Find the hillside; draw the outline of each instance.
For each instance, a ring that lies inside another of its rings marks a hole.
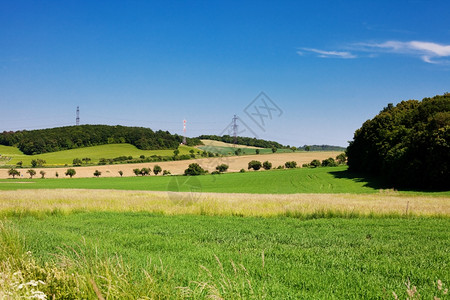
[[[142,150],[163,150],[176,149],[182,141],[183,137],[175,134],[171,134],[167,131],[154,131],[148,128],[139,127],[135,127],[100,125],[81,125],[26,131],[6,132],[0,133],[0,145],[11,146],[16,147],[25,154],[30,155],[46,153],[85,147],[119,143],[128,143],[133,145]],[[201,143],[199,139],[187,138],[187,145],[193,146]]]
[[[32,155],[27,155],[22,152],[16,147],[0,145],[0,166],[16,166],[17,163],[22,162],[24,168],[31,165],[31,161],[39,159],[46,161],[45,166],[62,166],[66,165],[71,166],[75,158],[81,159],[86,158],[90,158],[89,164],[99,164],[101,159],[112,159],[122,157],[132,157],[133,160],[140,160],[143,155],[146,159],[150,159],[155,156],[162,159],[167,158],[172,158],[175,150],[142,150],[131,144],[123,143],[125,144],[112,144],[80,148],[47,153]],[[188,146],[181,145],[178,147],[179,153],[179,157],[184,156],[189,156],[192,149],[197,153],[198,149]],[[132,160],[122,161],[128,163]]]

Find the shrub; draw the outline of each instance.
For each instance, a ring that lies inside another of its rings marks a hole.
[[[311,160],[310,166],[313,168],[320,167],[321,163],[319,160],[315,159],[312,161]]]
[[[140,155],[141,160],[142,159],[145,159],[145,155]]]
[[[206,173],[207,173],[200,165],[196,163],[193,163],[188,166],[188,168],[184,171],[184,175],[187,176],[193,176],[202,175]]]
[[[253,160],[248,163],[248,169],[251,170],[249,169],[254,169],[256,171],[260,169],[262,165],[263,164],[259,161]]]
[[[256,149],[255,152],[256,154],[260,154],[260,150],[258,149]]]
[[[135,168],[134,170],[133,168],[133,172],[136,176],[140,175],[141,170],[139,168]]]
[[[240,173],[245,173],[246,172],[245,169],[242,168],[240,171]]]
[[[76,159],[73,159],[73,166],[80,166],[82,165],[82,161],[78,158],[74,158]]]
[[[339,154],[337,157],[336,155],[336,159],[337,163],[341,165],[346,164],[347,158],[346,154],[344,153]]]
[[[226,172],[228,170],[229,166],[225,164],[220,164],[222,165],[218,165],[216,168],[217,171],[221,173],[224,172]]]
[[[264,162],[263,163],[263,168],[266,170],[270,170],[272,167],[272,163],[268,162],[270,161],[266,161]]]
[[[40,174],[42,179],[46,178],[45,177],[46,172],[42,170],[41,169]]]
[[[158,175],[162,170],[162,169],[159,165],[155,165],[153,169],[153,173],[156,175]]]
[[[337,166],[337,164],[334,159],[330,157],[330,158],[323,160],[321,165],[323,166],[321,167],[333,167]]]
[[[163,170],[163,176],[167,175],[171,175],[171,172],[168,170]]]
[[[285,163],[285,167],[288,168],[295,168],[297,167],[297,163],[294,161],[289,161]]]
[[[96,171],[92,174],[96,177],[99,177],[101,174],[102,173],[98,170],[94,170]]]
[[[55,174],[56,179],[57,178],[59,177],[59,173],[57,171]]]
[[[284,169],[284,166],[280,165],[276,168],[279,169]]]
[[[310,168],[311,167],[310,164],[304,163],[303,165],[302,163],[302,168]]]
[[[76,173],[76,170],[74,169],[67,169],[67,171],[65,173],[66,176],[70,176],[71,179]]]
[[[140,175],[145,176],[150,174],[151,170],[150,168],[145,168],[145,167],[140,170]]]
[[[214,171],[210,173],[213,175],[217,175],[222,173],[218,171]]]
[[[123,176],[123,171],[119,170],[118,172],[121,177]]]

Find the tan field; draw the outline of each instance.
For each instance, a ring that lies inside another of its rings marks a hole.
[[[36,168],[36,177],[40,177],[39,172],[43,169],[46,173],[45,178],[55,178],[55,173],[58,172],[60,178],[65,177],[64,173],[69,168],[73,168],[77,171],[75,177],[93,177],[94,170],[100,170],[102,177],[119,177],[119,170],[123,171],[123,176],[135,176],[132,170],[138,168],[149,167],[153,169],[154,165],[158,165],[165,170],[169,170],[173,174],[183,174],[188,165],[195,162],[199,164],[205,169],[211,172],[214,171],[216,166],[223,163],[229,165],[228,172],[237,172],[242,168],[247,170],[248,162],[252,160],[258,160],[262,162],[267,161],[271,162],[274,168],[288,161],[296,161],[298,166],[316,159],[322,160],[331,157],[335,158],[340,152],[300,152],[296,153],[282,153],[238,156],[224,157],[206,158],[191,160],[175,161],[151,163],[129,164],[124,164],[82,167],[48,168]],[[8,169],[0,169],[0,179],[11,178],[8,174]],[[18,169],[21,173],[21,178],[27,178],[30,176],[25,172],[29,169],[26,168],[22,169]]]
[[[232,144],[219,141],[211,140],[201,140],[205,146],[214,147],[231,147],[234,145]],[[249,149],[264,149],[260,147],[249,146],[245,145],[236,145],[236,148]]]
[[[190,193],[103,190],[65,189],[53,189],[51,190],[39,190],[39,194],[34,190],[0,191],[0,214],[12,212],[20,213],[29,212],[50,212],[55,210],[65,213],[82,210],[87,211],[98,211],[135,212],[139,211],[163,213],[169,215],[190,214],[201,215],[279,216],[284,215],[302,215],[331,212],[346,215],[350,214],[369,215],[403,214],[429,216],[433,215],[450,216],[450,197],[413,196],[395,193],[365,194],[294,194],[290,195],[244,194]]]

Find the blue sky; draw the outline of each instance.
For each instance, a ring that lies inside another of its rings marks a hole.
[[[377,114],[387,103],[410,99],[420,99],[450,91],[450,1],[257,1],[119,1],[6,1],[0,0],[0,131],[42,128],[75,124],[75,107],[80,106],[81,124],[117,124],[149,127],[181,134],[183,118],[187,120],[188,136],[225,133],[234,114],[239,116],[239,130],[247,129],[242,135],[253,135],[291,145],[318,144],[346,145],[363,122]],[[258,96],[261,92],[268,96],[265,108]],[[261,115],[252,115],[255,105]],[[276,104],[277,110],[266,110]]]

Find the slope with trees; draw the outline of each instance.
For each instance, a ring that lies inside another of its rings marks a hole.
[[[128,143],[133,145],[142,150],[176,149],[182,141],[183,137],[171,134],[167,131],[154,131],[148,128],[138,127],[115,126],[103,125],[79,125],[27,131],[6,132],[0,133],[0,145],[11,146],[16,146],[25,154],[29,155],[45,153],[78,148],[92,146],[119,143]],[[187,145],[192,146],[202,144],[199,139],[191,138],[187,138]]]
[[[392,184],[398,186],[418,188],[429,188],[450,189],[450,93],[430,98],[426,98],[421,101],[413,100],[403,101],[395,106],[390,104],[372,119],[367,121],[355,132],[354,137],[347,150],[349,170],[354,171],[360,171],[383,176]]]

